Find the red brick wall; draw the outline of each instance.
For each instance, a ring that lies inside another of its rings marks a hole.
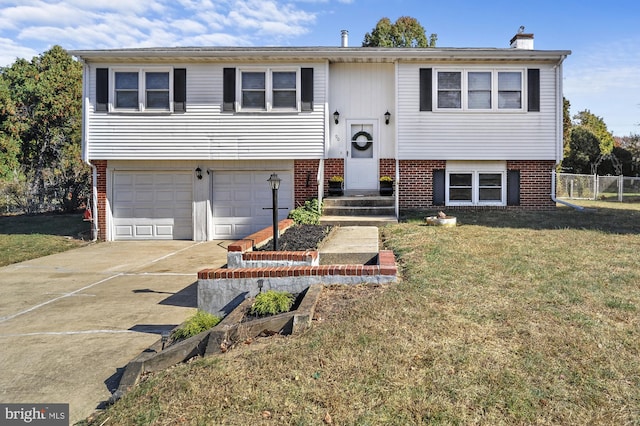
[[[106,240],[106,211],[107,189],[107,175],[106,171],[107,167],[107,160],[95,160],[90,162],[96,167],[97,175],[97,180],[96,184],[97,188],[97,197],[98,219],[98,234],[97,236],[99,240]]]
[[[326,159],[324,163],[324,190],[325,188],[324,196],[328,196],[328,180],[333,176],[338,175],[344,177],[344,159],[340,158],[332,158],[330,159]]]
[[[385,176],[389,176],[395,180],[395,167],[396,163],[395,159],[379,159],[379,177]]]
[[[531,210],[546,210],[555,208],[555,203],[550,199],[552,178],[551,173],[555,167],[555,162],[551,160],[513,160],[507,162],[507,170],[520,170],[520,204],[517,208]]]
[[[318,190],[317,178],[320,160],[294,160],[294,199],[295,207],[303,205],[306,200],[317,197]]]
[[[400,169],[399,196],[400,209],[416,209],[437,207],[432,205],[433,193],[433,170],[440,169],[446,169],[446,160],[400,160],[399,165]],[[544,210],[555,208],[554,204],[550,197],[551,185],[551,172],[555,166],[555,162],[551,160],[519,160],[515,161],[507,161],[507,170],[520,170],[520,206],[509,206],[508,209]],[[486,208],[494,209],[497,207],[477,207],[446,207],[454,210]],[[382,171],[382,161],[381,164],[381,173],[387,173]]]
[[[442,160],[399,160],[400,178],[398,185],[400,209],[416,209],[432,207],[433,191],[433,170],[446,168],[446,161]]]

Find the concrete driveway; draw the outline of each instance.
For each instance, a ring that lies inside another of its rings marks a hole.
[[[226,265],[226,243],[219,241],[199,243],[188,241],[144,241],[99,243],[66,252],[0,268],[0,403],[70,403],[70,421],[75,422],[88,417],[116,389],[123,366],[157,340],[163,330],[168,330],[181,323],[196,310],[197,270]]]

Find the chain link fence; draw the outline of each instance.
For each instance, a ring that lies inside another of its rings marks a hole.
[[[557,198],[570,199],[598,200],[605,201],[640,201],[640,177],[610,176],[605,176],[578,174],[558,173],[556,181],[556,194]]]

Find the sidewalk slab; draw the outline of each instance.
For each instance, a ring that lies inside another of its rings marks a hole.
[[[334,228],[329,236],[323,243],[319,249],[320,257],[320,264],[324,265],[341,264],[366,264],[372,261],[377,255],[379,251],[379,229],[375,226],[339,226]]]

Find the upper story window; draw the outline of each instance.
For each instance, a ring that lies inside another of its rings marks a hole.
[[[461,72],[437,72],[438,79],[437,83],[438,99],[438,103],[437,101],[438,108],[453,108],[457,109],[461,108],[462,96],[462,89]]]
[[[300,78],[297,70],[280,70],[276,69],[250,70],[240,70],[240,110],[246,110],[275,111],[279,110],[286,111],[297,111],[300,100],[299,81]]]
[[[512,71],[482,70],[477,71],[463,70],[444,70],[436,72],[434,95],[437,96],[436,109],[443,110],[500,110],[523,111],[523,70]]]
[[[467,74],[468,88],[468,109],[491,109],[491,99],[492,101],[491,92],[491,83],[492,77],[491,72],[470,72]]]
[[[110,95],[111,111],[172,111],[172,87],[170,83],[172,79],[172,70],[155,69],[151,70],[143,69],[114,69],[111,76],[113,91]]]
[[[522,72],[498,72],[498,109],[521,109],[522,105]]]

